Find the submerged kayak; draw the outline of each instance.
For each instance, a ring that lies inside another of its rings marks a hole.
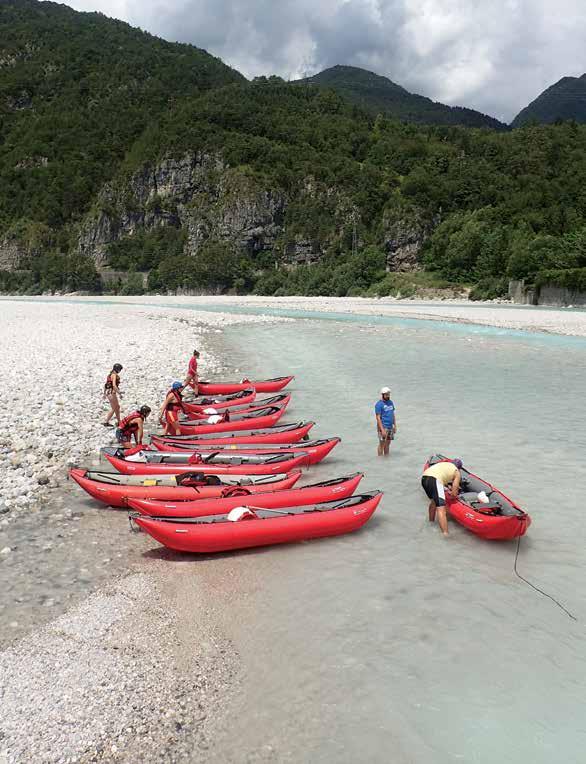
[[[280,443],[297,443],[308,437],[308,433],[315,424],[315,421],[279,424],[266,428],[256,428],[244,430],[237,430],[208,433],[196,433],[180,435],[152,435],[151,440],[153,445],[160,443],[173,443],[190,442],[195,440],[199,443],[218,444],[227,444]]]
[[[90,495],[106,505],[117,507],[127,506],[129,498],[177,501],[186,501],[211,499],[233,495],[236,490],[244,491],[246,495],[270,491],[283,491],[294,486],[301,476],[301,470],[295,470],[287,474],[265,475],[222,475],[204,474],[196,471],[173,475],[126,475],[111,472],[89,471],[75,468],[70,470],[70,477]]]
[[[177,551],[201,553],[211,553],[251,547],[294,542],[343,534],[357,530],[368,521],[376,509],[382,497],[382,492],[377,491],[340,500],[290,507],[283,510],[251,509],[244,514],[249,517],[234,522],[225,514],[186,519],[173,519],[149,517],[136,513],[129,514],[133,521],[160,543]],[[234,508],[230,514],[238,511]]]
[[[228,421],[210,422],[206,420],[191,422],[179,422],[178,426],[181,434],[187,434],[200,433],[207,434],[227,431],[244,430],[267,427],[275,425],[284,413],[286,409],[279,407],[269,407],[247,414],[237,414],[230,417]]]
[[[239,382],[208,382],[204,381],[198,383],[198,390],[203,395],[229,394],[239,392],[252,387],[258,393],[269,393],[278,392],[284,388],[294,379],[294,375],[279,377],[267,380],[251,381],[246,379]]]
[[[458,496],[454,497],[446,490],[446,505],[449,516],[477,535],[488,540],[507,540],[516,538],[525,534],[531,523],[531,517],[514,502],[493,486],[462,467],[460,491]],[[436,463],[450,460],[439,454],[431,457],[424,466],[424,470]],[[477,495],[482,492],[486,494],[488,502],[481,501]]]
[[[308,455],[304,452],[289,454],[276,453],[233,455],[229,453],[213,453],[203,459],[196,459],[197,455],[188,452],[179,455],[156,451],[143,451],[126,458],[120,449],[106,448],[101,451],[113,467],[123,474],[178,474],[190,470],[211,474],[272,474],[288,472],[307,465]]]
[[[243,486],[236,491],[231,496],[211,499],[158,501],[154,500],[138,500],[130,499],[128,503],[133,509],[150,516],[184,518],[226,513],[232,509],[248,502],[256,507],[269,508],[285,508],[291,506],[299,506],[346,498],[353,494],[363,477],[362,472],[347,476],[323,481],[298,488],[288,489],[265,489],[265,491],[247,495],[247,486]]]
[[[182,423],[188,424],[190,420],[207,420],[211,416],[215,414],[228,415],[230,418],[237,414],[250,414],[260,411],[269,407],[278,407],[284,410],[290,402],[291,398],[291,394],[282,393],[277,395],[250,403],[241,404],[220,409],[209,407],[201,411],[195,411],[190,408],[189,404],[183,404],[185,411],[181,418]]]
[[[209,444],[205,442],[197,441],[169,442],[153,441],[152,446],[161,451],[167,453],[187,452],[198,453],[204,456],[215,452],[241,454],[252,453],[256,454],[267,453],[296,453],[302,451],[308,454],[308,464],[316,464],[322,461],[341,440],[338,436],[330,439],[308,440],[298,444],[231,444]]]

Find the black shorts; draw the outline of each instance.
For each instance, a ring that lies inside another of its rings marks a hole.
[[[421,484],[428,498],[434,502],[438,506],[445,506],[446,503],[445,498],[445,490],[443,484],[433,476],[422,476]]]
[[[115,435],[116,439],[119,443],[123,443],[128,441],[129,439],[123,432],[120,428],[116,428]]]

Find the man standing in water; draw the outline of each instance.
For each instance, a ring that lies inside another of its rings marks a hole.
[[[434,522],[437,514],[440,527],[444,536],[448,536],[448,527],[445,496],[445,488],[451,483],[451,493],[455,498],[459,492],[461,477],[460,471],[463,465],[461,458],[450,461],[441,461],[427,468],[423,473],[421,481],[422,486],[430,501],[428,509],[429,521]]]
[[[378,456],[388,456],[391,442],[397,430],[396,421],[396,413],[394,403],[390,399],[390,389],[384,386],[381,390],[381,399],[375,404],[375,412],[379,442],[378,449]]]

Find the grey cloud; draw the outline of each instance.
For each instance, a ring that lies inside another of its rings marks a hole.
[[[338,63],[364,67],[384,75],[408,89],[443,102],[477,108],[507,121],[546,87],[566,75],[579,75],[586,71],[586,55],[583,44],[586,33],[586,4],[581,0],[298,0],[294,3],[275,0],[71,0],[87,10],[91,6],[120,17],[166,39],[189,42],[210,51],[249,77],[274,73],[289,79],[308,75]]]

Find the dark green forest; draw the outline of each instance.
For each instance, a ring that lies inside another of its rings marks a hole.
[[[15,271],[0,270],[0,290],[34,292],[46,290],[98,290],[101,282],[91,259],[78,253],[79,229],[87,215],[108,209],[104,183],[119,190],[111,212],[123,197],[128,209],[134,209],[131,179],[146,165],[195,151],[221,157],[233,186],[261,188],[286,200],[281,236],[271,251],[252,251],[227,238],[209,237],[193,256],[186,250],[187,234],[170,208],[167,226],[141,230],[110,243],[107,262],[113,269],[136,273],[149,270],[148,288],[154,292],[190,288],[204,291],[273,294],[410,294],[418,286],[470,285],[476,298],[503,295],[510,277],[540,284],[545,277],[582,285],[586,261],[586,126],[571,121],[503,130],[448,124],[418,124],[363,108],[327,87],[263,77],[251,82],[203,51],[189,46],[168,43],[98,14],[79,14],[63,6],[29,0],[11,0],[0,5],[0,240],[17,243],[26,253]],[[421,274],[386,273],[389,231],[412,227],[426,231],[420,258]],[[283,255],[295,237],[318,243],[321,255],[311,264],[292,267]],[[142,279],[132,277],[126,288],[140,292]],[[357,246],[352,247],[355,226]]]

